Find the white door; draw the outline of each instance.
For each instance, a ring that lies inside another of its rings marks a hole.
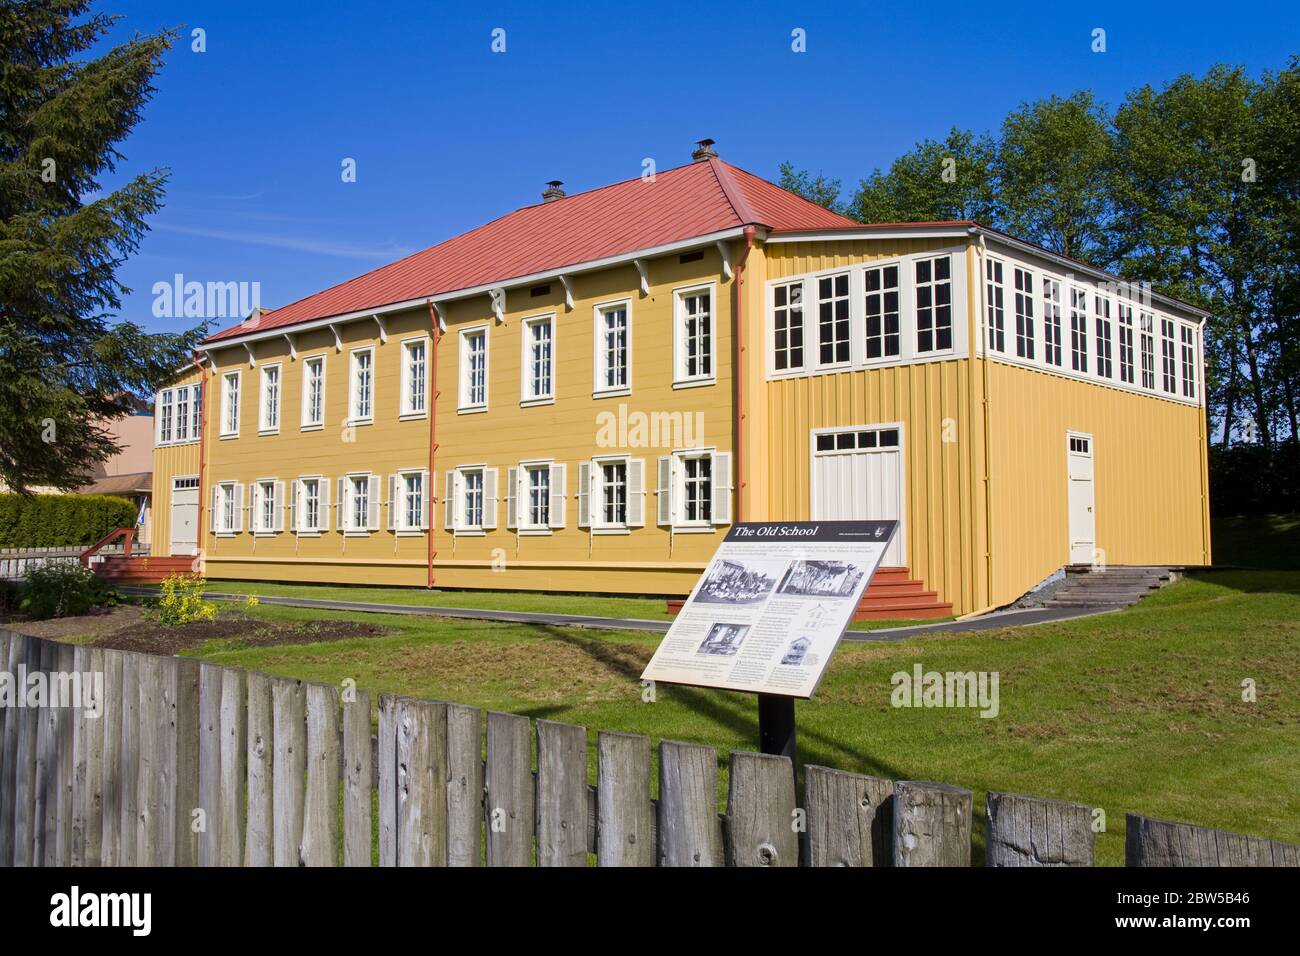
[[[198,537],[199,485],[198,478],[174,478],[171,495],[170,540],[169,554],[173,556],[189,556],[196,553]]]
[[[905,564],[904,528],[905,498],[900,425],[880,425],[815,432],[812,439],[811,520],[898,520],[899,529],[882,560],[882,566],[901,566]]]
[[[1071,564],[1093,564],[1096,546],[1095,521],[1094,468],[1092,436],[1078,433],[1067,433],[1068,491],[1070,560]]]

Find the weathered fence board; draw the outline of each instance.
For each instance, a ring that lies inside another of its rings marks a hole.
[[[811,866],[887,867],[893,865],[892,825],[894,785],[892,781],[818,766],[806,766],[805,771],[805,803],[807,831],[804,852],[804,862]]]
[[[29,866],[39,862],[34,858],[34,846],[37,823],[35,802],[37,789],[36,768],[39,750],[39,728],[42,715],[38,709],[28,706],[20,710],[16,747],[14,823],[14,865]],[[24,663],[29,673],[39,672],[40,668],[41,645],[35,638],[25,637],[24,642]]]
[[[303,829],[307,751],[306,738],[306,691],[303,682],[288,678],[275,678],[272,685],[273,729],[273,860],[276,867],[295,867],[299,865],[298,855]]]
[[[299,853],[300,864],[306,866],[337,866],[339,847],[339,790],[340,772],[338,692],[334,686],[312,683],[306,686],[307,769],[302,838]]]
[[[140,663],[144,655],[128,653],[122,656],[122,706],[120,751],[121,755],[120,781],[121,787],[118,835],[118,861],[120,866],[135,866],[138,862],[138,841],[137,832],[139,812],[138,776],[140,736]]]
[[[220,730],[221,734],[220,755],[220,782],[218,850],[218,866],[242,866],[246,804],[244,794],[246,775],[246,676],[244,672],[231,668],[224,668],[221,677]]]
[[[59,643],[56,647],[57,682],[63,705],[54,708],[57,717],[55,743],[56,751],[55,812],[51,818],[54,824],[53,842],[55,854],[51,865],[71,866],[73,807],[73,779],[74,773],[73,730],[78,711],[69,705],[74,687],[75,660],[76,646]],[[51,837],[47,836],[47,860]]]
[[[730,760],[730,785],[728,802],[727,859],[729,866],[794,867],[799,865],[799,841],[795,815],[797,806],[793,766],[788,757],[754,753],[732,752]]]
[[[379,866],[384,867],[397,867],[397,805],[397,723],[398,699],[392,695],[381,695],[378,704],[378,733],[376,745],[378,808],[377,817]]]
[[[895,866],[970,866],[972,798],[971,791],[950,785],[912,781],[900,781],[895,784],[893,821]]]
[[[601,731],[598,737],[597,823],[596,848],[598,866],[642,867],[655,865],[654,820],[650,789],[651,750],[649,737]]]
[[[531,768],[530,727],[528,718],[490,711],[487,720],[486,800],[487,860],[489,866],[530,866],[533,862],[533,835],[535,816],[535,791]]]
[[[1081,804],[1030,796],[990,791],[987,795],[987,831],[986,862],[988,866],[1004,867],[1047,866],[1092,866],[1093,860],[1092,809]]]
[[[447,756],[447,704],[403,698],[398,701],[396,725],[397,733],[397,866],[447,866],[447,811],[448,789]]]
[[[370,715],[371,699],[369,692],[356,690],[353,697],[343,703],[343,733],[344,799],[343,832],[344,865],[351,867],[370,867],[372,860],[372,744]]]
[[[142,866],[164,866],[162,850],[159,844],[159,800],[162,788],[158,784],[164,758],[161,723],[165,707],[162,689],[162,658],[149,655],[140,659],[138,672],[140,696],[136,795],[137,799],[136,850],[136,864]]]
[[[105,716],[104,650],[78,646],[80,652],[77,668],[84,681],[88,681],[83,698],[84,705],[73,727],[76,738],[74,744],[75,766],[73,851],[82,866],[97,867],[103,864],[103,798],[104,736],[101,722]]]
[[[587,861],[587,740],[585,727],[543,720],[536,721],[538,773],[537,786],[537,866],[585,866]]]
[[[200,831],[198,835],[198,862],[200,866],[217,866],[220,858],[221,753],[222,749],[221,720],[222,668],[218,665],[202,662],[199,666],[199,717],[199,779],[198,806],[200,810]]]
[[[1188,824],[1154,819],[1130,812],[1126,817],[1126,865],[1134,867],[1211,867],[1234,866],[1265,867],[1300,867],[1300,846]]]
[[[448,763],[449,784],[448,797],[448,865],[455,867],[478,867],[483,863],[483,805],[484,801],[483,716],[481,709],[449,703],[447,719]]]
[[[195,811],[200,805],[199,789],[200,785],[200,685],[199,662],[188,658],[176,658],[172,712],[173,726],[174,779],[171,787],[170,814],[175,866],[197,866],[199,835],[195,827]]]
[[[25,667],[25,642],[23,636],[5,631],[0,635],[4,648],[3,658],[7,673],[13,675],[16,707],[0,709],[0,723],[4,730],[0,738],[0,866],[14,866],[14,832],[16,825],[18,742],[20,726],[23,721],[25,684],[19,680],[20,666]]]
[[[245,833],[244,862],[246,866],[270,866],[273,862],[273,727],[271,679],[264,674],[249,672],[247,677],[247,821]]]
[[[723,839],[717,811],[717,752],[711,747],[666,741],[660,741],[660,796],[658,806],[658,857],[660,866],[721,866],[725,864]]]
[[[103,657],[104,689],[103,715],[100,720],[102,758],[100,784],[102,799],[101,828],[101,863],[105,866],[115,866],[120,864],[121,800],[122,782],[122,719],[124,706],[122,683],[123,652],[107,649],[102,651]]]

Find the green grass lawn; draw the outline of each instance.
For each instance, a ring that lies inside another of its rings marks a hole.
[[[989,788],[1075,800],[1106,810],[1108,831],[1097,837],[1098,862],[1121,865],[1126,810],[1300,843],[1300,712],[1296,676],[1300,671],[1300,572],[1219,572],[1179,582],[1124,611],[1069,622],[979,633],[912,638],[898,643],[842,644],[815,700],[798,703],[800,761],[899,779],[925,779],[958,784],[976,791],[976,857],[982,856],[984,794]],[[728,750],[757,748],[756,706],[754,696],[660,685],[655,703],[642,703],[638,676],[657,643],[657,636],[416,617],[325,612],[265,605],[223,610],[287,622],[327,617],[375,621],[393,630],[389,636],[344,642],[247,649],[212,641],[196,654],[222,663],[331,683],[353,677],[362,687],[583,724],[594,738],[599,728],[702,743],[718,748],[722,774]],[[1000,714],[984,720],[973,710],[892,708],[890,676],[916,664],[937,671],[996,671],[1000,676]],[[1254,680],[1259,700],[1243,703],[1241,682]],[[248,590],[275,594],[272,586],[255,585]]]
[[[1217,517],[1212,519],[1212,550],[1214,564],[1250,568],[1300,570],[1300,514],[1236,517]]]
[[[595,616],[660,621],[673,620],[663,598],[650,598],[542,593],[511,591],[454,591],[388,587],[364,587],[223,580],[209,580],[208,588],[211,592],[368,603],[379,603]],[[935,621],[895,620],[859,621],[851,625],[852,630],[870,630],[933,622]]]

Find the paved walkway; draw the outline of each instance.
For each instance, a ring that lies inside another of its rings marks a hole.
[[[385,613],[542,625],[666,633],[671,622],[581,615],[509,611],[473,608],[330,600],[258,595],[259,603],[347,612]],[[945,632],[959,633],[1053,622],[1110,612],[1118,608],[1107,606],[1090,607],[1060,607],[1008,610],[962,621],[953,621],[865,631],[848,631],[843,640],[861,642],[876,641],[880,642],[897,641],[920,635]],[[246,602],[248,595],[206,591],[205,597],[216,601]],[[157,588],[124,586],[118,589],[125,593],[156,596]]]

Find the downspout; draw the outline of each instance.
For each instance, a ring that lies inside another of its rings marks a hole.
[[[755,229],[751,224],[744,228],[745,249],[734,267],[736,363],[735,376],[735,505],[732,523],[739,523],[742,519],[744,480],[744,419],[745,357],[743,296],[744,268],[755,237]]]
[[[204,503],[209,497],[204,483],[206,459],[206,431],[208,419],[206,408],[209,390],[206,383],[202,363],[197,357],[192,355],[191,360],[199,374],[200,394],[200,415],[199,428],[200,432],[199,465],[199,489],[197,543],[197,553],[196,558],[200,564],[199,568],[190,567],[197,573],[203,571],[204,537],[207,523],[204,519]]]
[[[427,589],[433,589],[435,581],[434,572],[434,560],[436,553],[434,546],[434,516],[437,510],[437,502],[432,492],[436,482],[435,460],[436,456],[436,425],[437,403],[439,394],[437,386],[438,366],[438,345],[440,338],[439,323],[432,299],[428,299],[428,305],[431,322],[431,378],[429,408],[428,492],[427,537]]]

